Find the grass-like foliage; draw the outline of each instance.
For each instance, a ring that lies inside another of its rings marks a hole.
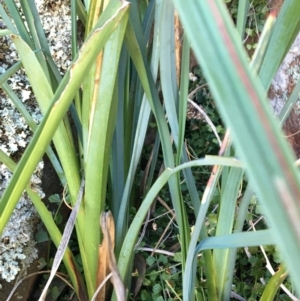
[[[72,65],[62,78],[54,62],[33,0],[20,0],[21,6],[19,10],[13,0],[5,0],[6,11],[0,3],[1,16],[7,27],[1,34],[9,36],[15,44],[21,62],[9,70],[5,77],[1,77],[1,86],[5,85],[8,78],[22,66],[26,72],[38,104],[44,116],[39,126],[32,125],[33,137],[17,166],[1,151],[0,158],[13,172],[13,176],[0,201],[0,234],[4,228],[22,193],[26,189],[58,251],[54,261],[53,274],[62,257],[78,299],[82,301],[92,300],[97,289],[107,276],[111,276],[115,289],[112,295],[107,285],[99,292],[98,299],[126,300],[131,281],[132,268],[137,240],[148,211],[162,189],[167,185],[178,228],[181,249],[182,289],[183,300],[230,300],[238,247],[277,244],[293,283],[300,284],[300,237],[299,230],[300,210],[298,204],[300,184],[292,153],[268,104],[267,91],[280,64],[300,29],[299,0],[286,0],[277,18],[272,12],[265,24],[251,61],[248,58],[242,42],[250,1],[240,1],[235,14],[236,26],[232,20],[227,5],[221,0],[184,1],[180,0],[133,1],[71,0],[72,24]],[[185,146],[185,130],[189,83],[189,66],[190,48],[193,50],[227,130],[218,155],[190,161]],[[63,185],[67,187],[73,211],[62,235],[45,205],[28,185],[32,173],[46,151]],[[130,217],[130,208],[134,200],[138,167],[151,115],[157,129],[157,136],[149,166],[149,171],[141,203],[134,216]],[[259,199],[270,228],[256,231],[242,232],[250,202],[254,195]],[[199,195],[196,181],[191,168],[201,166],[214,166],[203,195]],[[279,289],[285,269],[281,268],[271,279],[260,300],[271,300]],[[67,246],[74,222],[84,273],[80,273],[73,253]],[[218,194],[218,212],[213,236],[205,223],[210,204]],[[77,46],[77,15],[84,26],[83,43],[79,50]],[[184,29],[180,45],[173,35],[178,26],[173,17],[180,19]],[[201,259],[206,281],[204,287],[197,272],[199,252],[203,255]],[[155,167],[161,146],[163,171],[156,176]],[[183,179],[192,211],[187,212],[181,183]],[[242,190],[243,200],[237,205],[241,184],[247,182],[247,188]],[[71,131],[70,117],[77,130],[76,135]],[[56,154],[49,146],[52,140]],[[295,288],[299,295],[299,284]]]

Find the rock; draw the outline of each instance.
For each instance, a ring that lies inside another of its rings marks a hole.
[[[297,82],[300,78],[300,35],[298,35],[292,46],[286,56],[277,73],[272,82],[268,95],[271,101],[271,104],[274,110],[275,115],[279,115],[281,111],[292,92]],[[285,132],[289,141],[293,148],[296,156],[298,159],[300,156],[300,104],[299,99],[296,104],[292,109],[290,114],[283,126]]]
[[[39,218],[35,209],[25,192],[21,198],[9,222],[0,237],[0,301],[5,301],[16,282],[30,273],[38,271],[38,261],[39,253],[35,238]],[[62,74],[67,70],[71,61],[71,46],[70,39],[71,33],[70,10],[70,2],[66,0],[53,1],[45,0],[35,0],[50,48],[52,55]],[[31,139],[32,133],[28,125],[9,99],[4,90],[0,88],[0,146],[3,151],[17,162]],[[7,84],[22,101],[35,121],[39,123],[42,117],[41,113],[32,92],[24,70],[20,70],[8,80]],[[0,37],[0,75],[19,60],[13,43],[8,37]],[[19,286],[12,300],[27,300],[34,283],[34,277],[30,277]],[[43,165],[41,161],[30,183],[35,191],[39,191],[42,198],[41,184]],[[12,175],[3,164],[0,167],[0,198]],[[54,169],[46,169],[47,174],[42,178],[47,180],[44,186],[48,196],[57,191],[57,183],[53,184],[51,179],[56,177],[48,174]],[[7,28],[0,18],[0,25],[1,29]],[[18,7],[19,2],[15,1]]]

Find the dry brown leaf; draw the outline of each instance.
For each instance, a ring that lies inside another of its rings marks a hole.
[[[126,301],[126,291],[118,270],[114,253],[115,237],[115,227],[113,217],[110,211],[101,213],[100,223],[101,229],[103,233],[103,239],[102,244],[99,248],[99,261],[97,282],[98,286],[103,285],[103,289],[102,289],[96,299],[98,301],[104,301],[109,293],[109,284],[102,285],[109,278],[111,273],[111,281],[114,287],[116,295],[118,301]]]
[[[109,262],[109,250],[108,248],[109,244],[107,241],[107,236],[108,236],[106,232],[108,232],[110,238],[112,251],[114,249],[115,243],[115,227],[113,218],[110,211],[105,213],[102,213],[102,216],[105,215],[105,226],[106,230],[104,231],[102,230],[104,235],[102,243],[99,247],[98,252],[98,265],[97,284],[97,288],[103,282],[105,278],[109,275],[110,271]],[[104,301],[111,286],[110,281],[103,286],[96,299],[98,301]],[[100,223],[101,225],[101,220]]]

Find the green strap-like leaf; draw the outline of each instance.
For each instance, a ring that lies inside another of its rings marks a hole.
[[[298,203],[300,193],[299,176],[293,163],[294,159],[290,148],[273,116],[266,98],[266,94],[258,78],[249,68],[247,57],[227,9],[221,0],[212,1],[208,0],[185,2],[174,0],[177,9],[192,45],[214,97],[223,118],[232,133],[233,141],[245,166],[251,182],[261,202],[265,208],[267,220],[276,236],[276,240],[294,280],[300,283],[299,269],[300,235],[298,229],[298,222],[300,218],[300,211]],[[289,11],[294,10],[290,15],[286,14],[286,20],[282,20],[282,27],[293,28],[286,34],[290,36],[286,39],[283,35],[284,30],[280,29],[282,34],[277,39],[277,49],[278,55],[285,52],[300,18],[298,12],[300,1],[286,1],[285,4]],[[268,67],[273,63],[272,58],[267,51],[264,62],[269,62]],[[280,23],[276,24],[273,31],[280,27]],[[265,72],[265,67],[262,67],[260,73]],[[270,40],[269,49],[272,42]],[[275,51],[271,52],[276,55]]]
[[[66,112],[73,98],[74,94],[78,89],[84,77],[86,71],[90,67],[98,53],[103,47],[114,29],[126,13],[129,7],[127,2],[121,3],[118,1],[111,1],[107,9],[100,18],[95,28],[83,46],[75,63],[73,64],[61,83],[55,95],[51,106],[38,128],[18,165],[9,185],[3,193],[0,203],[0,217],[3,222],[2,224],[6,224],[23,190],[27,184],[34,169],[44,153],[47,146],[50,142],[59,124]],[[1,226],[0,234],[4,228]],[[17,38],[13,34],[12,39]]]

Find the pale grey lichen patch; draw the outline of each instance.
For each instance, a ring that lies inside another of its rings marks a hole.
[[[46,35],[50,48],[53,59],[59,68],[63,75],[71,64],[71,26],[70,5],[70,1],[66,0],[37,0],[36,2],[39,12],[44,31]]]
[[[30,264],[38,255],[35,247],[34,230],[37,214],[31,202],[24,192],[21,198],[0,238],[0,290],[6,280],[9,282],[26,274],[26,269]],[[55,62],[58,66],[63,75],[71,63],[71,46],[70,39],[71,33],[70,2],[67,0],[36,0],[35,2],[51,49],[51,53]],[[0,147],[7,154],[15,158],[19,158],[28,144],[32,136],[31,130],[27,125],[25,121],[1,89],[0,90]],[[14,76],[9,79],[8,83],[13,90],[24,104],[36,123],[40,122],[42,117],[24,70],[20,69]],[[14,45],[9,37],[0,37],[1,48],[0,63],[0,74],[2,74],[19,59]],[[43,197],[43,193],[41,189],[41,174],[43,167],[41,162],[31,179],[31,188],[36,191]],[[0,197],[10,181],[11,175],[9,171],[4,165],[0,165]]]
[[[9,100],[8,100],[2,95],[0,95],[0,116],[1,120],[0,125],[0,148],[8,155],[10,155],[23,150],[27,144],[31,135],[30,129],[23,118],[20,114],[14,107]]]
[[[26,269],[37,256],[37,251],[35,247],[34,232],[35,223],[37,215],[36,211],[26,194],[23,194],[14,211],[0,238],[0,287],[3,280],[9,282],[14,280],[17,275],[22,275],[26,274]],[[8,154],[13,154],[19,151],[20,147],[25,147],[30,139],[30,132],[25,123],[12,106],[11,107],[6,100],[6,107],[0,110],[1,121],[0,125],[1,141],[1,149]],[[40,162],[36,170],[31,179],[31,188],[38,193],[42,198],[44,195],[41,189],[41,174],[43,167],[43,162]],[[11,179],[11,173],[4,164],[0,164],[0,197]]]
[[[278,94],[278,90],[279,92],[281,88],[278,88],[277,86],[276,93],[270,100],[271,105],[273,109],[274,115],[277,116],[279,115],[285,104],[288,98],[287,94],[285,90],[282,91],[282,94]],[[273,87],[275,87],[274,85]]]
[[[26,275],[26,271],[30,264],[38,257],[38,252],[35,245],[36,243],[34,238],[37,219],[37,213],[32,203],[25,192],[23,193],[4,230],[0,235],[0,288],[5,289],[5,283],[14,281],[19,277]],[[18,161],[32,137],[32,132],[24,119],[1,88],[0,91],[0,148],[8,155]],[[27,78],[22,68],[7,81],[10,87],[24,104],[36,123],[39,123],[42,117],[33,95]],[[0,74],[2,74],[19,59],[13,43],[9,37],[0,37],[1,50],[0,61],[1,66],[0,70]],[[43,197],[43,193],[41,189],[41,174],[43,167],[43,163],[40,163],[31,179],[31,188]],[[11,178],[11,173],[7,167],[0,162],[0,197],[1,197]]]
[[[28,199],[26,194],[23,194],[11,216],[0,238],[0,286],[5,281],[9,282],[13,280],[18,276],[22,276],[26,275],[26,270],[38,255],[38,251],[35,247],[34,230],[37,219],[37,213],[30,200]],[[0,166],[0,193],[1,195],[8,184],[12,175],[2,163]],[[34,189],[39,187],[40,182],[38,175],[43,167],[43,163],[40,163],[36,170],[36,174],[32,177],[34,181]]]

